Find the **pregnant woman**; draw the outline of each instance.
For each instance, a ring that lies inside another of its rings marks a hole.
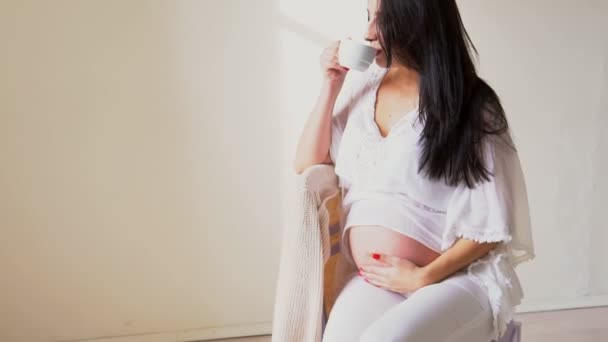
[[[526,191],[520,164],[501,102],[492,88],[477,75],[471,54],[475,49],[464,28],[455,0],[369,0],[366,39],[377,51],[374,63],[364,72],[350,71],[338,64],[339,41],[325,49],[321,57],[324,82],[316,105],[308,118],[299,141],[294,164],[297,174],[313,164],[334,164],[341,188],[344,219],[341,245],[344,253],[359,269],[359,273],[350,279],[339,295],[329,317],[323,338],[324,342],[383,341],[433,342],[438,341],[489,342],[502,334],[524,295],[514,269],[519,263],[534,257]]]

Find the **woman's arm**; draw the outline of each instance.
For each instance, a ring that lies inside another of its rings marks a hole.
[[[463,268],[484,255],[497,246],[499,242],[487,243],[478,243],[474,241],[462,238],[458,240],[440,256],[426,266],[420,267],[409,260],[390,255],[386,255],[372,252],[371,257],[379,261],[382,265],[368,265],[360,268],[360,273],[367,281],[376,286],[392,291],[400,293],[406,293],[415,291],[425,286],[437,283]]]
[[[306,122],[298,142],[296,153],[293,163],[294,169],[297,174],[301,174],[307,167],[322,163],[331,164],[331,159],[329,153],[331,141],[331,121],[336,101],[344,83],[348,69],[341,66],[338,62],[338,55],[340,43],[338,40],[329,45],[323,52],[320,59],[321,68],[323,72],[323,85],[319,96],[315,105]]]
[[[331,141],[331,120],[337,98],[342,85],[336,85],[325,82],[313,110],[308,117],[298,142],[294,163],[295,172],[299,174],[305,170],[308,166],[324,163],[331,163],[329,156],[329,148]]]
[[[485,243],[481,243],[463,238],[461,238],[455,242],[453,246],[448,249],[433,261],[420,269],[421,281],[421,287],[439,282],[456,272],[466,267],[473,262],[482,257],[497,246],[500,242]]]

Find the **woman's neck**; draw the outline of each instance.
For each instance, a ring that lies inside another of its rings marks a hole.
[[[419,81],[420,77],[418,72],[412,69],[396,63],[394,63],[389,69],[386,75],[385,83],[391,84],[397,87],[402,89],[411,91],[412,88],[419,89]]]

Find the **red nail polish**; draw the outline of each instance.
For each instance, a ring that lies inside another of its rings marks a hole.
[[[376,253],[374,253],[373,255],[372,253],[372,258],[376,260],[379,260],[380,259],[380,255]]]

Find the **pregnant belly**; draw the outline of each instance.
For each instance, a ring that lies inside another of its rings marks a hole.
[[[395,256],[409,260],[420,267],[425,266],[441,255],[441,254],[427,247],[421,243],[403,234],[382,226],[375,226],[362,225],[350,227],[347,231],[351,251],[354,261],[359,267],[371,264],[376,262],[369,253],[372,251]]]

